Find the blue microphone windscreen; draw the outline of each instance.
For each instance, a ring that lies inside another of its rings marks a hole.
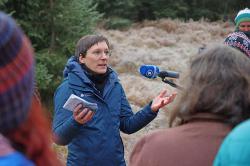
[[[151,65],[142,65],[140,68],[140,74],[148,78],[156,78],[159,73],[159,68],[157,66]]]

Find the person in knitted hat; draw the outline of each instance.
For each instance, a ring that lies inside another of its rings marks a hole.
[[[0,108],[0,165],[22,165],[29,166],[33,165],[42,166],[47,165],[49,166],[60,165],[60,162],[56,159],[56,154],[52,151],[50,141],[49,142],[50,131],[49,126],[45,118],[42,114],[42,109],[36,97],[35,100],[34,85],[34,65],[33,50],[28,38],[26,36],[11,17],[0,11]]]
[[[234,33],[230,33],[225,40],[224,43],[225,44],[230,46],[236,48],[242,52],[250,58],[250,39],[242,32],[232,32]]]
[[[244,9],[239,11],[236,17],[235,16],[236,31],[235,29],[236,33],[238,31],[240,31],[246,34],[249,39],[250,37],[250,9],[246,8]]]

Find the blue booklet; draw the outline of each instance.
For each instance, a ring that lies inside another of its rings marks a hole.
[[[88,108],[95,112],[98,108],[97,104],[96,103],[92,103],[85,100],[73,94],[71,94],[67,101],[65,103],[63,107],[63,108],[68,110],[70,111],[74,111],[75,107],[80,104],[82,104],[83,108]]]

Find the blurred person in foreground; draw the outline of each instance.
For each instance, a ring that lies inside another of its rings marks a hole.
[[[250,120],[247,120],[235,127],[224,140],[221,146],[214,162],[214,166],[248,166],[250,163],[250,157],[249,159],[250,153],[250,131],[249,133],[250,125]]]
[[[0,12],[0,108],[0,165],[32,166],[34,165],[41,166],[56,166],[60,165],[55,153],[51,150],[50,133],[49,125],[44,117],[40,103],[34,91],[34,65],[33,50],[29,41],[20,28],[16,25],[15,21],[4,13]]]
[[[64,80],[58,88],[55,93],[54,99],[55,111],[53,123],[53,130],[57,136],[56,143],[62,145],[68,145],[68,152],[67,165],[72,166],[86,165],[87,166],[122,166],[126,165],[124,157],[124,148],[120,133],[121,131],[127,134],[131,134],[139,130],[145,126],[155,118],[160,108],[161,108],[174,100],[176,94],[167,95],[166,89],[163,91],[140,111],[134,114],[127,99],[123,88],[119,81],[117,73],[108,65],[109,59],[111,55],[109,42],[104,36],[98,35],[88,35],[81,38],[76,45],[75,56],[71,57],[68,61],[64,71]],[[95,112],[90,109],[82,107],[82,105],[78,105],[73,112],[63,108],[63,105],[72,93],[90,102],[97,104],[98,108]]]
[[[135,146],[130,157],[130,166],[163,166],[167,165],[176,166],[193,166],[198,165],[207,166],[211,166],[221,143],[224,138],[232,128],[244,120],[250,117],[250,61],[245,55],[238,50],[225,45],[217,45],[206,49],[199,54],[192,60],[187,81],[186,88],[170,117],[170,126],[173,126],[174,120],[179,119],[181,123],[177,126],[157,131],[143,137]]]
[[[249,39],[250,37],[250,9],[246,8],[244,9],[239,11],[235,18],[235,22],[236,26],[235,32],[243,32]]]

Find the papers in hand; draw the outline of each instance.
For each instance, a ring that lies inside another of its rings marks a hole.
[[[63,108],[71,111],[74,111],[75,107],[79,104],[82,104],[83,108],[88,108],[92,110],[92,111],[96,111],[98,107],[96,103],[92,103],[85,100],[73,94],[72,93],[64,105]]]

